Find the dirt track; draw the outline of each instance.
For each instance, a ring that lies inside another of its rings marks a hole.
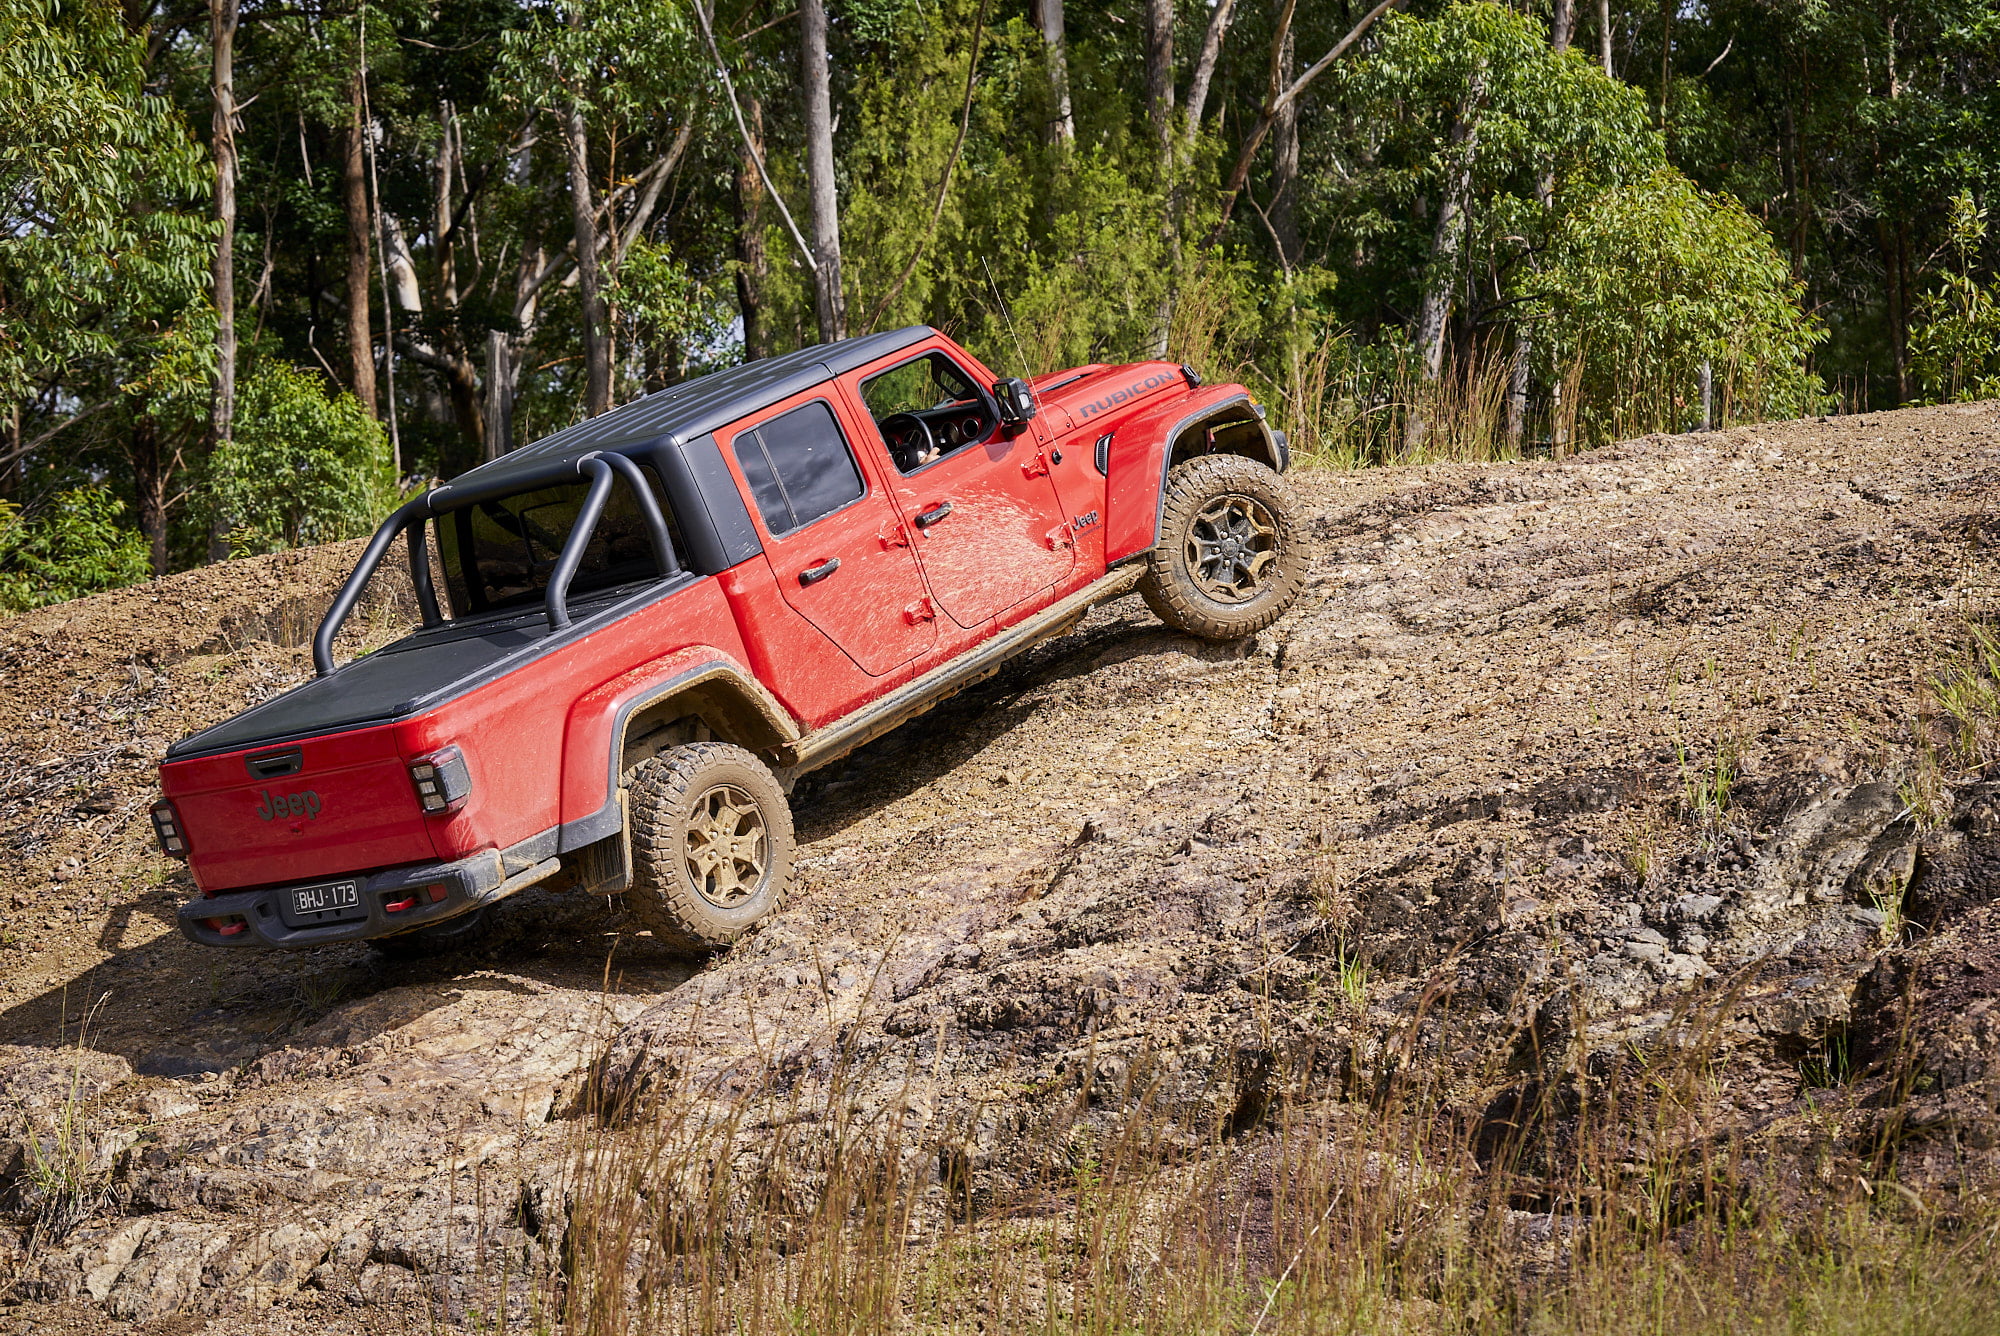
[[[240,562],[0,622],[6,776],[0,1052],[0,1136],[47,1125],[69,1071],[84,1072],[95,1155],[112,1195],[57,1248],[14,1260],[18,1322],[117,1323],[225,1311],[228,1328],[362,1330],[470,1286],[474,1237],[534,1248],[511,1204],[547,1191],[587,1066],[602,1052],[612,1094],[729,1081],[752,1065],[811,1079],[839,1044],[866,1064],[883,1105],[918,1127],[965,1126],[970,1165],[1004,1191],[1009,1152],[1079,1080],[1114,1083],[1137,1061],[1231,1132],[1252,1130],[1274,1099],[1321,1097],[1371,1076],[1396,1046],[1480,1103],[1502,1073],[1578,1071],[1594,1054],[1650,1044],[1694,998],[1726,998],[1729,1115],[1779,1153],[1802,1146],[1799,1112],[1832,1034],[1862,1054],[1910,1009],[1940,1073],[1916,1121],[1984,1131],[1918,1142],[1911,1182],[1990,1178],[2000,1085],[2000,785],[1965,783],[1941,823],[1921,830],[1906,801],[1918,684],[1951,648],[1964,612],[2000,609],[2000,406],[1983,404],[1643,440],[1567,462],[1298,475],[1320,553],[1300,607],[1253,643],[1214,648],[1162,631],[1134,597],[800,789],[801,886],[784,914],[700,972],[627,931],[604,905],[543,895],[519,905],[517,941],[484,959],[392,966],[355,947],[264,957],[202,953],[170,931],[184,877],[150,850],[151,767],[168,741],[304,675],[311,620],[352,557],[351,547]],[[1706,819],[1690,785],[1726,760],[1731,792]],[[515,1182],[475,1208],[472,1182]]]

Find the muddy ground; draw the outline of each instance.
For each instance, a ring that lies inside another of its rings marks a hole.
[[[241,561],[1,621],[0,1168],[8,1186],[1,1330],[370,1331],[461,1315],[490,1249],[559,1247],[558,1162],[599,1100],[632,1109],[666,1088],[726,1093],[753,1071],[813,1079],[846,1062],[911,1130],[960,1128],[967,1170],[1000,1195],[1019,1145],[1085,1080],[1112,1089],[1136,1064],[1225,1135],[1250,1136],[1280,1101],[1338,1098],[1395,1064],[1425,1064],[1474,1111],[1528,1082],[1558,1082],[1697,1028],[1720,1052],[1719,1116],[1781,1177],[1894,1129],[1899,1177],[1916,1194],[1983,1190],[2000,1161],[2000,781],[1925,759],[1926,684],[1962,642],[1965,617],[2000,613],[2000,405],[1976,404],[1646,439],[1567,461],[1294,475],[1318,552],[1299,607],[1253,642],[1208,646],[1162,630],[1134,596],[800,788],[798,889],[786,910],[715,961],[677,959],[630,929],[613,904],[539,892],[515,906],[513,939],[475,958],[395,965],[358,946],[272,956],[203,952],[171,929],[186,875],[150,849],[153,768],[166,743],[305,676],[312,623],[355,552],[351,546]],[[57,1220],[35,1184],[65,1144],[84,1184]],[[393,606],[361,635],[390,634]]]

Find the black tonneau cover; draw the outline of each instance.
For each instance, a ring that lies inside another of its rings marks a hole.
[[[684,574],[669,581],[643,587],[602,591],[576,600],[577,620],[553,636],[539,607],[422,630],[169,746],[166,760],[230,751],[389,722],[421,713],[699,581],[700,576]]]

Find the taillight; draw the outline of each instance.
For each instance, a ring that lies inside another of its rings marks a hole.
[[[454,811],[463,805],[471,790],[469,770],[462,752],[455,746],[450,746],[410,763],[409,771],[421,806],[427,814],[440,814]]]
[[[185,859],[188,855],[188,844],[176,810],[170,800],[163,799],[151,808],[150,814],[158,843],[162,851],[171,857]]]

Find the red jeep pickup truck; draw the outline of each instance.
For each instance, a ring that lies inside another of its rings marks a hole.
[[[164,852],[188,861],[201,894],[178,915],[186,936],[212,946],[291,948],[371,938],[393,954],[430,954],[474,941],[493,902],[559,874],[581,892],[623,893],[636,920],[691,949],[727,944],[782,902],[792,854],[791,781],[890,730],[1136,585],[1164,622],[1199,637],[1237,639],[1270,625],[1296,597],[1306,550],[1284,482],[1289,447],[1240,385],[1209,386],[1173,363],[1087,366],[1033,380],[998,379],[943,334],[918,326],[807,349],[694,379],[556,433],[411,499],[382,525],[316,631],[315,679],[169,747],[153,821]],[[423,626],[392,644],[337,667],[335,635],[400,537]]]

